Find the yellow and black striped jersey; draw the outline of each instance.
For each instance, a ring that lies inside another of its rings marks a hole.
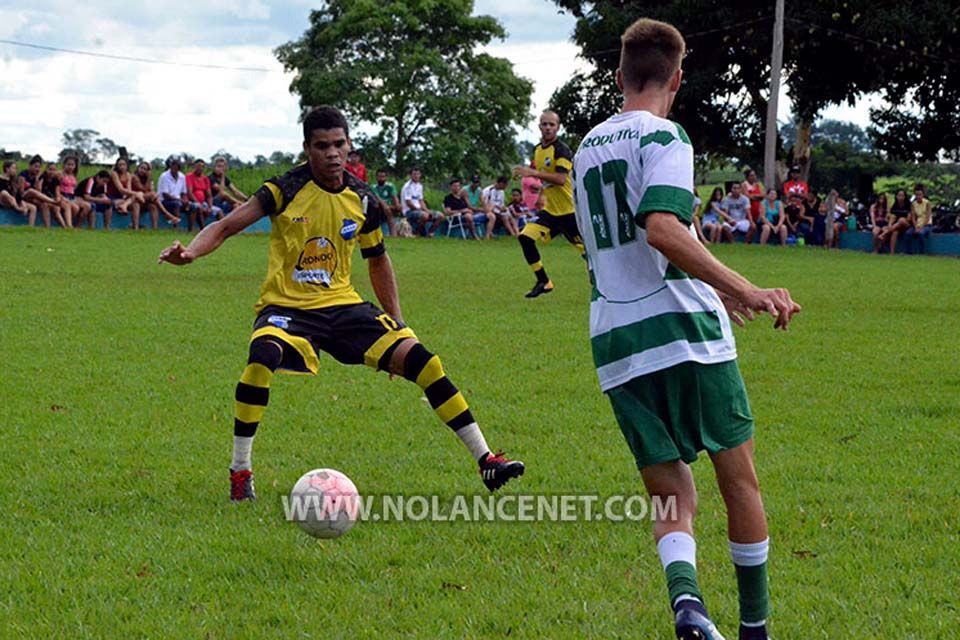
[[[379,201],[368,185],[345,171],[343,178],[344,184],[340,190],[332,191],[315,181],[308,164],[302,164],[281,176],[268,179],[255,195],[272,224],[267,275],[255,307],[258,312],[267,305],[275,305],[303,309],[313,309],[363,302],[351,284],[351,258],[355,243],[359,240],[362,258],[381,256],[385,251],[380,223],[384,217]]]
[[[554,216],[561,216],[574,213],[574,207],[571,178],[573,154],[568,146],[558,138],[545,148],[540,143],[536,146],[534,156],[534,168],[539,171],[554,173],[558,172],[566,174],[566,180],[563,185],[555,185],[545,181],[543,183],[545,202],[544,210]]]

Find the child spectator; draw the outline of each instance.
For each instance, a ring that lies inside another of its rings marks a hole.
[[[887,193],[881,193],[876,201],[870,206],[869,211],[870,220],[873,238],[873,253],[878,254],[883,245],[882,232],[888,225],[889,207]]]
[[[822,245],[824,234],[823,222],[825,219],[821,214],[820,208],[821,198],[817,195],[815,191],[808,190],[801,200],[802,209],[801,216],[801,230],[804,234],[806,244]]]
[[[511,194],[511,201],[508,206],[510,212],[515,226],[518,230],[522,230],[530,216],[531,210],[524,201],[521,189],[513,188]]]
[[[106,170],[101,170],[96,175],[88,177],[78,183],[77,192],[81,197],[92,205],[94,212],[103,213],[104,230],[109,232],[112,219],[113,201],[106,194],[107,185],[112,177]],[[94,229],[96,222],[96,214],[90,216],[89,227]]]
[[[221,209],[224,215],[228,215],[234,207],[242,204],[247,200],[247,196],[234,185],[226,174],[227,163],[225,157],[219,156],[214,159],[214,166],[208,177],[210,181],[213,198],[213,206]]]
[[[29,226],[34,226],[37,209],[34,204],[24,201],[23,196],[23,185],[20,178],[17,174],[17,169],[15,161],[4,161],[2,167],[2,174],[0,174],[0,206],[9,208],[27,217]]]
[[[116,161],[110,176],[106,191],[107,196],[114,201],[116,210],[119,215],[132,214],[132,228],[139,229],[139,216],[143,198],[142,194],[132,189],[132,179],[126,158],[120,157]]]
[[[800,197],[798,196],[790,196],[784,209],[788,230],[788,234],[794,236],[799,244],[805,243],[806,236],[812,228],[812,219],[806,215],[806,209]]]
[[[41,193],[55,202],[56,204],[50,206],[44,217],[44,226],[50,228],[50,214],[54,216],[59,226],[63,228],[73,228],[73,206],[71,202],[63,197],[60,190],[60,183],[59,174],[56,163],[51,162],[46,164],[46,169],[37,182]]]
[[[178,226],[180,218],[171,214],[162,204],[158,195],[153,188],[150,163],[140,162],[132,177],[131,188],[142,195],[145,208],[150,212],[153,231],[158,229],[159,212],[162,212],[171,226]]]
[[[77,174],[79,166],[79,159],[75,156],[67,156],[64,160],[63,169],[60,176],[60,188],[62,196],[70,201],[75,206],[73,221],[75,227],[79,227],[90,219],[92,215],[92,205],[84,199],[76,197],[77,178]]]
[[[701,225],[705,238],[711,243],[716,243],[720,241],[721,226],[721,222],[726,212],[722,209],[723,195],[723,188],[717,187],[712,192],[706,208],[703,213]]]
[[[782,246],[787,245],[788,229],[787,220],[782,203],[775,188],[771,188],[767,190],[758,222],[763,225],[761,232],[760,242],[763,246],[767,243],[771,235],[779,237]]]

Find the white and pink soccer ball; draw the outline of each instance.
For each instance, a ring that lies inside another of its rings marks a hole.
[[[290,512],[289,519],[295,521],[307,534],[319,538],[335,538],[341,536],[353,527],[357,519],[359,500],[357,488],[345,474],[333,469],[320,468],[310,471],[303,475],[294,486],[290,495]]]

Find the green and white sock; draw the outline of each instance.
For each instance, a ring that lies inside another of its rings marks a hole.
[[[746,627],[761,627],[765,625],[769,612],[769,598],[767,565],[769,550],[769,538],[757,543],[737,543],[729,540],[730,555],[735,566],[738,588],[741,624]]]
[[[671,532],[662,537],[657,544],[657,550],[666,575],[671,607],[676,608],[677,603],[685,599],[694,599],[702,603],[703,598],[698,585],[696,569],[696,542],[692,536],[683,532]]]

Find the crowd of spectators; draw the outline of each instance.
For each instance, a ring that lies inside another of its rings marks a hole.
[[[209,173],[203,159],[195,160],[191,173],[183,174],[180,160],[172,157],[154,185],[151,164],[141,161],[132,172],[126,157],[118,158],[112,168],[78,181],[79,158],[66,156],[61,171],[55,162],[44,163],[40,156],[34,156],[21,172],[14,161],[4,161],[0,178],[0,206],[22,214],[32,227],[39,216],[43,226],[95,227],[99,215],[108,230],[114,215],[129,216],[131,228],[141,229],[141,216],[148,214],[152,228],[157,230],[161,214],[170,225],[178,225],[185,218],[190,231],[223,217],[248,198],[226,175],[227,161],[217,156]],[[922,184],[917,184],[912,198],[901,189],[892,198],[883,192],[870,204],[868,220],[859,226],[845,199],[833,188],[822,196],[801,179],[799,167],[792,167],[781,191],[774,188],[764,189],[753,169],[745,171],[743,181],[730,184],[726,194],[721,187],[714,188],[706,204],[695,198],[694,224],[698,236],[705,244],[737,241],[837,247],[842,232],[862,228],[872,232],[874,252],[895,253],[899,242],[906,242],[907,251],[925,253],[926,242],[933,229],[933,209]],[[376,171],[372,189],[381,201],[390,235],[434,237],[446,221],[477,240],[490,239],[498,227],[515,237],[540,208],[541,183],[536,178],[525,177],[507,198],[508,177],[500,176],[484,187],[480,175],[473,174],[466,185],[459,177],[451,177],[441,207],[431,208],[426,202],[420,169],[414,167],[399,191],[382,168]],[[351,150],[345,170],[367,183],[369,174],[358,150]]]
[[[171,158],[154,186],[151,164],[141,161],[132,173],[126,156],[118,158],[110,171],[104,169],[78,182],[79,159],[75,156],[65,157],[61,171],[55,162],[44,163],[40,156],[33,156],[26,168],[19,172],[16,161],[3,161],[0,179],[0,207],[7,208],[23,215],[31,227],[35,224],[38,212],[44,227],[50,227],[54,221],[61,227],[70,228],[85,226],[95,228],[99,216],[104,229],[110,229],[114,214],[129,217],[131,229],[141,229],[141,214],[148,213],[153,230],[158,228],[160,213],[171,225],[178,225],[183,215],[187,217],[189,229],[201,228],[210,220],[222,218],[248,197],[234,185],[226,174],[227,163],[224,157],[215,157],[213,169],[207,174],[204,160],[195,160],[192,173],[183,175],[179,159]]]
[[[838,247],[842,232],[857,230],[860,226],[847,202],[836,189],[830,189],[822,196],[801,179],[799,167],[792,167],[781,192],[774,188],[764,189],[753,170],[746,171],[744,181],[731,183],[726,195],[721,187],[714,188],[705,206],[696,198],[694,215],[698,235],[704,243],[734,242],[739,238],[748,243],[756,241],[765,245],[772,241],[787,244],[822,246],[829,248]],[[895,253],[899,238],[907,240],[907,253],[926,252],[926,241],[933,229],[933,209],[922,184],[916,184],[912,200],[903,189],[897,192],[891,202],[887,194],[881,193],[869,206],[869,221],[863,228],[872,232],[874,253],[880,253],[886,245],[891,253]]]

